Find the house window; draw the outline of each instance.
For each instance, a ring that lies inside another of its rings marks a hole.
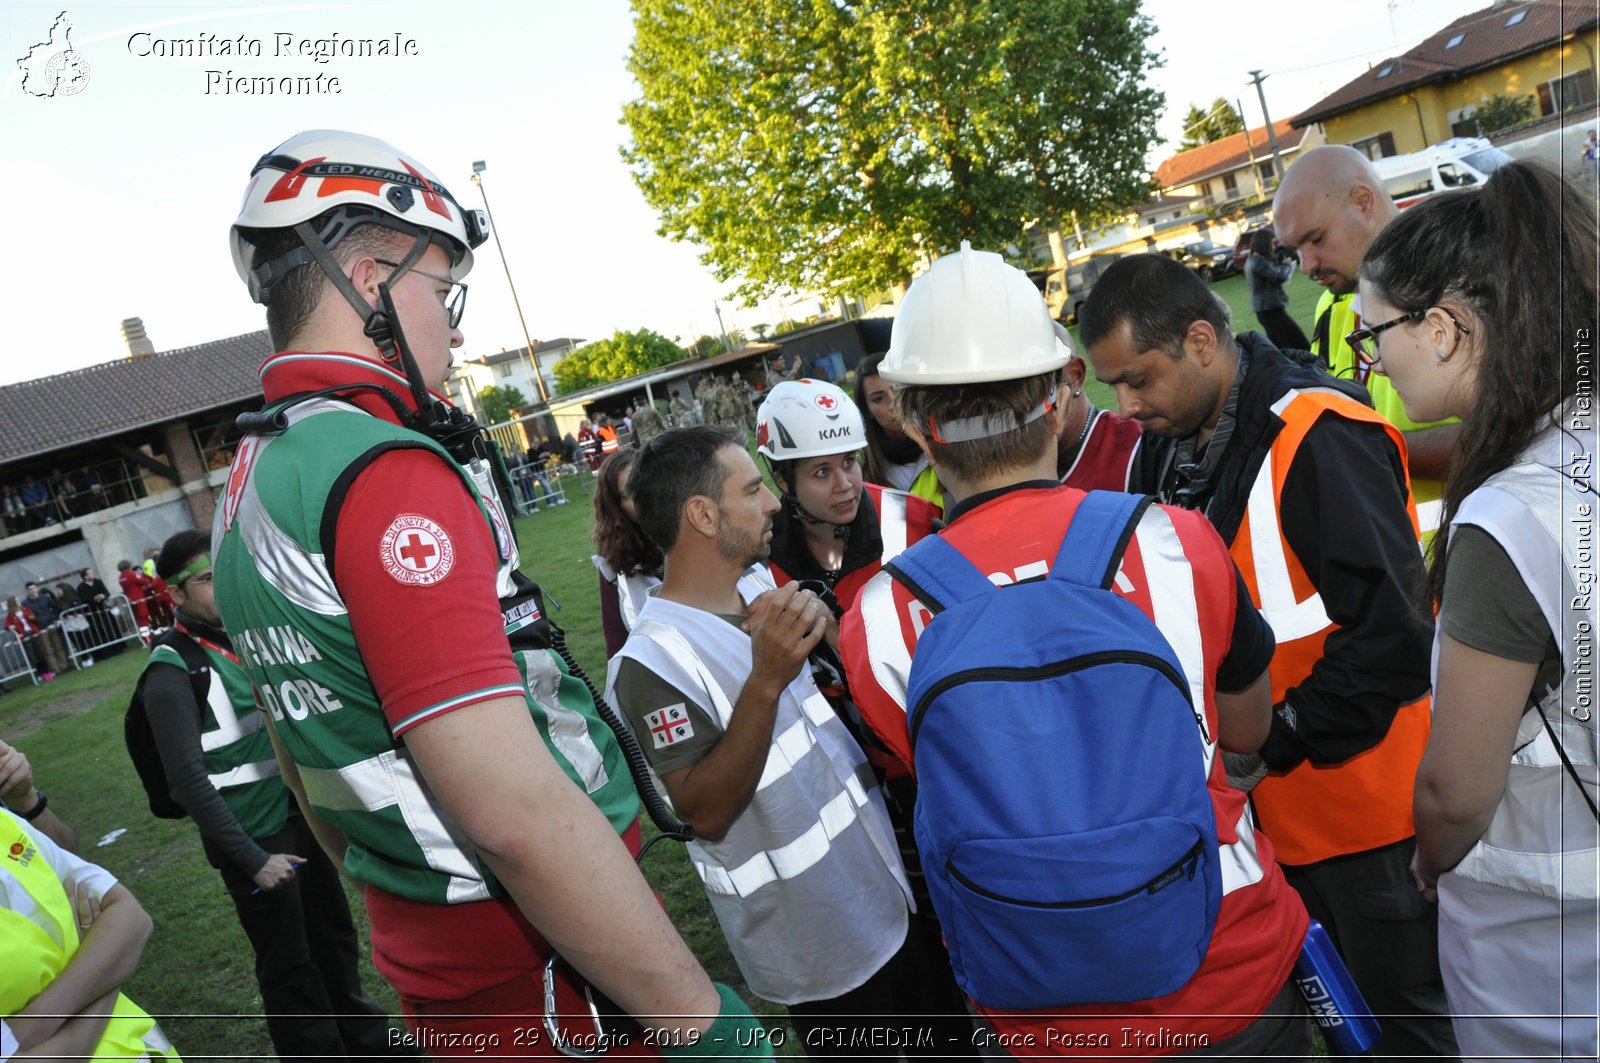
[[[504,363],[497,367],[497,375],[503,379],[508,378],[512,375],[512,366],[510,362]]]
[[[1375,76],[1375,79],[1382,79],[1388,77],[1394,70],[1394,64],[1387,64],[1380,69]]]
[[[1453,49],[1458,46],[1464,41],[1466,34],[1462,33],[1454,36],[1449,40],[1445,46],[1446,50]]]
[[[1235,173],[1228,173],[1223,176],[1223,185],[1226,197],[1236,197],[1238,193],[1237,179]]]
[[[1374,136],[1353,142],[1351,146],[1373,160],[1389,157],[1397,154],[1392,133],[1385,132]]]
[[[1258,163],[1257,169],[1260,181],[1265,185],[1270,185],[1275,177],[1275,172],[1273,163],[1269,162]]]
[[[1505,23],[1505,27],[1508,28],[1517,25],[1526,17],[1527,9],[1525,8],[1512,14]]]
[[[1538,85],[1537,90],[1541,117],[1572,110],[1596,101],[1594,74],[1590,69],[1584,69],[1572,74]]]

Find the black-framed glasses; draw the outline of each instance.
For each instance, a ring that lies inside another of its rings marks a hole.
[[[463,316],[467,290],[467,284],[412,267],[409,271],[448,286],[444,300],[444,305],[448,313],[448,324],[451,329],[458,327]],[[375,257],[374,262],[392,269],[398,268],[398,263]]]
[[[1401,315],[1391,320],[1374,326],[1358,328],[1347,334],[1346,341],[1364,368],[1370,369],[1380,363],[1378,336],[1393,327],[1423,319],[1430,307]],[[1447,309],[1439,307],[1462,334],[1470,335],[1472,331]]]
[[[1357,328],[1346,335],[1345,340],[1359,360],[1363,367],[1370,368],[1379,363],[1379,348],[1378,337],[1384,332],[1396,326],[1420,320],[1426,313],[1425,309],[1407,313],[1375,326]]]

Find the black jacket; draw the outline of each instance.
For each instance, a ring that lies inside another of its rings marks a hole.
[[[1325,611],[1337,627],[1327,638],[1324,654],[1304,681],[1287,692],[1273,716],[1271,732],[1260,754],[1272,769],[1285,772],[1307,759],[1320,764],[1339,763],[1381,742],[1400,707],[1421,697],[1428,690],[1433,621],[1417,604],[1424,579],[1422,558],[1405,508],[1406,476],[1403,457],[1381,425],[1323,415],[1306,434],[1285,480],[1279,507],[1282,535],[1320,594]],[[1237,340],[1250,359],[1238,396],[1234,431],[1210,479],[1180,497],[1173,489],[1182,483],[1170,467],[1176,441],[1147,434],[1132,474],[1131,490],[1157,494],[1162,501],[1202,509],[1225,542],[1232,543],[1245,514],[1250,490],[1283,423],[1270,407],[1291,388],[1332,390],[1370,407],[1368,393],[1358,385],[1329,376],[1320,366],[1286,355],[1257,333],[1244,333]]]

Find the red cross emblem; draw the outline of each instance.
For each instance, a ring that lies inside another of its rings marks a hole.
[[[816,406],[825,412],[830,412],[838,405],[837,400],[830,395],[826,394],[820,394],[815,397],[814,402]]]
[[[411,585],[428,585],[443,579],[453,567],[454,549],[448,533],[435,522],[416,514],[402,514],[394,519],[383,535],[380,544],[380,558],[386,571],[399,582]]]
[[[647,714],[645,718],[653,743],[653,748],[660,749],[693,736],[692,723],[684,705],[678,704]]]

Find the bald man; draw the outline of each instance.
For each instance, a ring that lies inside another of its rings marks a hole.
[[[1335,376],[1357,379],[1369,389],[1375,409],[1405,434],[1407,461],[1420,520],[1426,534],[1438,526],[1443,475],[1457,447],[1461,424],[1455,420],[1417,424],[1406,416],[1404,403],[1385,375],[1367,373],[1344,338],[1362,323],[1353,304],[1361,260],[1378,233],[1400,213],[1366,155],[1345,145],[1326,145],[1307,152],[1288,171],[1273,200],[1274,221],[1279,244],[1298,253],[1302,272],[1326,288],[1317,306],[1312,348]]]

